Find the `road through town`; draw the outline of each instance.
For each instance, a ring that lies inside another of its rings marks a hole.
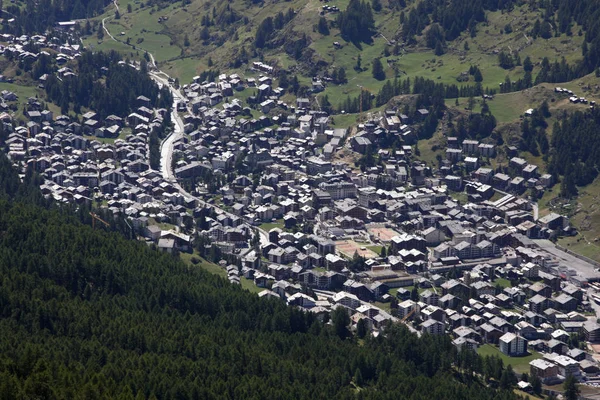
[[[215,205],[210,204],[199,198],[189,193],[177,182],[172,166],[173,153],[175,143],[184,136],[184,124],[177,111],[177,105],[180,101],[185,103],[185,98],[180,91],[171,81],[170,76],[163,71],[159,70],[153,54],[146,52],[149,56],[152,69],[148,74],[160,87],[167,86],[170,90],[173,96],[174,101],[172,107],[171,119],[173,124],[173,131],[162,141],[160,150],[161,154],[160,165],[160,172],[164,179],[169,182],[183,195],[189,198],[194,198],[201,206],[213,208],[219,213],[223,213],[232,217],[235,215]],[[268,234],[266,231],[258,227],[253,227],[259,234],[261,246],[269,243]],[[102,19],[102,26],[104,30],[112,40],[134,47],[129,44],[116,39],[109,31],[106,27],[105,21],[111,17],[106,17]],[[117,1],[113,0],[116,10],[119,11],[119,7]],[[250,220],[245,222],[251,223]]]
[[[176,189],[183,195],[189,198],[194,198],[201,206],[215,209],[218,213],[222,213],[234,218],[234,215],[223,209],[213,204],[210,204],[186,191],[177,181],[172,166],[172,160],[175,143],[184,136],[184,124],[177,110],[177,105],[180,101],[185,103],[185,98],[181,93],[171,82],[167,74],[161,71],[154,71],[150,73],[151,78],[155,80],[159,86],[167,86],[170,90],[173,96],[174,102],[172,108],[171,118],[173,125],[173,131],[162,141],[160,150],[161,154],[160,169],[162,175],[165,180],[171,182]],[[266,231],[258,227],[253,227],[260,234],[260,242],[262,245],[269,243],[268,235]]]

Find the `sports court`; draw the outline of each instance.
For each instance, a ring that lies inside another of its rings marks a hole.
[[[360,256],[367,258],[374,258],[379,256],[376,253],[362,245],[352,240],[344,240],[340,241],[336,241],[336,247],[338,251],[348,258],[352,258],[357,251]]]
[[[391,241],[392,237],[397,236],[400,234],[392,229],[384,227],[370,227],[369,229],[368,227],[368,232],[371,236],[372,234],[373,239],[377,239],[385,243],[389,243]]]

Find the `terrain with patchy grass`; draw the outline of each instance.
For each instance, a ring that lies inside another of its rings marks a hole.
[[[529,372],[529,362],[535,359],[541,358],[541,355],[537,352],[530,352],[527,356],[519,357],[511,357],[507,356],[501,352],[497,347],[489,344],[487,344],[478,348],[477,353],[482,356],[496,356],[501,358],[505,366],[511,365],[516,373],[520,373]]]

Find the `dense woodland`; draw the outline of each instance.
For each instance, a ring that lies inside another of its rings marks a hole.
[[[346,40],[357,44],[361,42],[371,43],[374,30],[374,20],[371,5],[365,1],[355,0],[351,0],[348,5],[345,11],[339,13],[337,20],[337,24],[340,30],[342,37]]]
[[[329,324],[324,325],[312,316],[285,306],[282,302],[262,299],[198,268],[190,268],[172,256],[158,253],[141,243],[126,240],[121,234],[92,228],[79,222],[81,213],[55,207],[41,197],[36,176],[27,173],[22,184],[6,158],[0,157],[0,399],[57,398],[103,399],[158,398],[268,398],[459,399],[512,399],[516,396],[508,389],[514,380],[509,368],[504,368],[498,358],[481,358],[469,352],[457,353],[446,336],[418,338],[402,326],[390,327],[385,335],[375,338],[365,336],[360,346],[348,329],[349,317],[341,310],[333,313]],[[482,384],[485,379],[497,379],[504,390],[495,391]]]
[[[45,89],[49,100],[59,105],[62,112],[66,114],[71,109],[78,113],[84,108],[92,109],[99,114],[101,118],[114,114],[122,117],[126,116],[137,106],[136,99],[140,94],[150,99],[153,107],[160,108],[170,108],[173,101],[172,96],[168,88],[159,89],[155,82],[148,76],[146,60],[143,60],[139,70],[121,62],[121,56],[115,50],[108,53],[98,52],[83,52],[74,69],[76,75],[61,80],[54,75],[50,76],[45,85]]]
[[[4,0],[4,8],[11,16],[15,18],[15,24],[3,24],[3,32],[14,33],[18,35],[25,34],[42,33],[49,29],[53,28],[56,22],[77,19],[91,18],[103,13],[106,6],[112,2],[108,0],[26,0],[23,8]]]
[[[595,109],[587,112],[576,112],[570,115],[564,114],[554,125],[552,132],[550,159],[548,166],[548,172],[564,176],[561,186],[561,192],[564,197],[572,197],[577,195],[577,187],[589,184],[597,177],[600,164],[600,110]]]

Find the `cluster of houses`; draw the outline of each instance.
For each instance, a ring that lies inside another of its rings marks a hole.
[[[161,231],[154,223],[162,223],[180,226],[191,223],[192,218],[186,210],[195,208],[196,202],[183,196],[156,171],[149,167],[149,135],[161,129],[163,119],[167,111],[163,109],[151,109],[148,98],[139,96],[139,109],[125,118],[112,115],[102,119],[92,111],[83,115],[82,123],[63,115],[53,117],[51,112],[46,116],[35,116],[29,111],[30,121],[24,126],[15,126],[10,115],[4,114],[0,118],[9,134],[5,144],[8,156],[14,163],[29,167],[43,177],[42,193],[58,202],[72,202],[89,205],[102,205],[116,215],[123,215],[130,219],[135,232],[152,240],[167,251],[175,249],[186,250],[191,244],[191,239],[177,232]],[[113,138],[107,142],[97,138]],[[113,139],[122,133],[121,138]]]
[[[2,145],[12,163],[37,172],[44,179],[40,189],[45,196],[59,202],[103,207],[113,214],[128,218],[132,235],[152,241],[164,251],[190,251],[192,243],[192,236],[184,234],[180,228],[193,225],[193,218],[187,210],[196,208],[197,202],[180,194],[172,184],[164,180],[160,173],[150,167],[149,136],[161,130],[167,109],[153,109],[150,99],[139,95],[136,110],[126,117],[111,115],[103,117],[92,111],[88,111],[79,118],[65,115],[56,115],[51,111],[43,108],[39,99],[33,97],[23,101],[26,123],[19,123],[13,114],[6,112],[0,113],[0,120],[7,138]],[[58,59],[64,56],[68,61],[79,54],[79,45],[53,45],[55,40],[42,37],[32,37],[25,40],[17,37],[13,42],[26,44],[32,42],[61,51],[52,55],[57,61],[58,68],[54,73],[64,80],[73,71],[67,66],[62,66]],[[1,95],[4,102],[22,101],[12,92],[4,91]],[[11,43],[3,51],[18,51],[23,46]],[[139,67],[122,63],[121,68]],[[39,78],[42,85],[48,74]]]
[[[550,383],[570,373],[582,378],[595,375],[598,365],[585,353],[573,347],[572,334],[593,342],[600,340],[600,327],[580,313],[591,310],[585,289],[588,281],[536,241],[572,232],[567,218],[554,213],[535,220],[531,202],[519,196],[527,187],[542,191],[554,184],[550,175],[539,175],[537,167],[512,154],[506,175],[481,166],[480,159],[496,157],[496,145],[449,137],[445,159],[437,172],[414,158],[416,124],[428,116],[428,109],[418,110],[411,119],[393,108],[368,119],[353,132],[334,126],[326,112],[313,110],[309,98],[298,98],[292,105],[281,100],[285,90],[274,86],[274,67],[255,61],[250,76],[222,74],[212,83],[197,78],[181,88],[186,100],[177,105],[184,114],[183,137],[174,142],[174,172],[177,179],[199,197],[193,197],[150,166],[150,135],[161,130],[167,109],[153,109],[150,100],[140,95],[136,109],[126,117],[110,116],[103,118],[90,110],[79,120],[42,109],[36,98],[26,102],[27,124],[18,126],[10,113],[0,114],[0,120],[9,134],[4,146],[15,165],[30,166],[44,178],[41,192],[57,201],[99,206],[127,220],[133,235],[153,242],[165,252],[192,251],[195,237],[205,236],[225,254],[229,262],[220,262],[234,285],[245,279],[264,289],[259,296],[275,297],[322,317],[340,306],[349,313],[354,328],[361,321],[377,335],[389,322],[402,322],[421,333],[451,335],[458,349],[492,345],[508,356],[520,356],[534,350],[545,355],[531,364],[531,371]],[[376,155],[378,162],[362,170],[336,157],[340,152]],[[379,149],[376,144],[393,136],[401,145],[396,150]],[[225,184],[209,192],[206,180],[216,176]],[[63,45],[60,54],[76,57],[75,47]],[[73,71],[63,65],[56,72],[63,80]],[[451,193],[465,191],[467,201],[454,199]],[[254,90],[252,96],[236,96],[244,90]],[[207,216],[205,201],[212,204],[213,213]],[[464,167],[469,176],[455,173]],[[500,287],[498,279],[512,284]],[[11,93],[1,93],[7,102]]]
[[[582,314],[591,308],[583,287],[588,283],[536,243],[537,239],[569,233],[568,218],[554,213],[535,220],[530,202],[518,196],[524,187],[551,187],[552,176],[537,174],[537,168],[514,155],[510,162],[511,172],[519,172],[520,180],[493,173],[478,165],[478,157],[495,157],[496,146],[466,139],[460,146],[450,137],[449,162],[455,154],[470,154],[464,161],[470,163],[471,179],[459,178],[458,185],[449,174],[437,174],[412,158],[413,129],[408,118],[392,110],[359,126],[358,133],[349,137],[348,130],[330,128],[327,114],[309,109],[310,102],[300,98],[279,115],[246,120],[241,106],[193,110],[186,119],[188,135],[176,147],[182,156],[175,173],[183,179],[199,175],[203,170],[224,174],[236,173],[236,162],[241,156],[248,167],[262,171],[258,182],[252,174],[239,174],[217,192],[220,207],[230,212],[226,226],[279,224],[268,231],[258,248],[248,248],[243,239],[233,244],[220,223],[203,232],[224,249],[238,248],[242,267],[226,266],[231,282],[246,278],[265,290],[260,295],[284,299],[289,304],[320,315],[342,306],[349,312],[354,328],[361,319],[377,334],[390,320],[411,323],[423,333],[452,335],[456,347],[474,349],[483,345],[493,345],[508,356],[523,356],[534,350],[546,355],[531,366],[544,361],[556,366],[556,375],[546,371],[545,383],[565,376],[561,365],[577,362],[578,377],[593,376],[598,367],[585,352],[572,348],[570,336],[576,334],[587,340],[597,341],[600,329]],[[373,255],[366,258],[364,271],[349,270],[351,256],[341,248],[353,240],[380,245],[389,250],[385,256]],[[382,162],[363,171],[336,160],[334,155],[344,147],[362,155],[373,150]],[[390,134],[399,136],[403,145],[396,153],[378,149],[372,144]],[[453,199],[450,192],[463,190],[468,194],[466,204]],[[404,288],[432,285],[412,300],[412,291]],[[515,283],[498,291],[496,278]],[[454,270],[465,274],[458,280],[443,277]],[[376,301],[390,304],[386,310],[372,304]],[[499,199],[491,200],[498,189]],[[239,78],[223,77],[223,81]]]
[[[71,43],[65,43],[64,40],[57,37],[49,37],[42,35],[35,35],[31,36],[25,35],[17,36],[9,34],[0,34],[0,53],[13,59],[23,63],[32,63],[38,59],[41,54],[53,56],[57,65],[62,65],[80,56],[83,50],[83,46],[74,38],[70,38]],[[56,53],[51,53],[46,50],[52,50]],[[36,51],[37,47],[42,50]]]
[[[463,276],[457,279],[448,279],[436,273],[420,283],[422,287],[428,287],[413,300],[414,295],[406,290],[398,290],[397,317],[418,320],[422,331],[433,335],[448,334],[453,337],[453,344],[460,349],[466,348],[474,350],[483,345],[493,345],[502,353],[510,357],[526,356],[535,351],[542,356],[530,362],[531,375],[539,376],[544,383],[553,384],[561,381],[570,374],[580,379],[597,377],[599,370],[597,363],[590,354],[573,344],[572,337],[593,342],[599,340],[600,326],[581,313],[591,310],[586,290],[574,283],[562,281],[557,267],[544,267],[531,261],[524,262],[527,258],[523,255],[515,255],[521,262],[496,266],[488,264],[480,264],[463,272]],[[498,279],[515,282],[511,287],[497,285]]]
[[[477,194],[481,195],[483,200],[487,200],[493,196],[496,191],[520,195],[529,189],[535,189],[536,196],[542,196],[544,191],[552,187],[555,183],[551,174],[540,174],[538,166],[529,163],[525,160],[517,156],[517,148],[513,146],[506,146],[506,153],[511,157],[507,167],[503,172],[496,172],[493,168],[481,165],[484,160],[495,157],[497,153],[496,144],[482,143],[476,140],[466,139],[459,143],[456,137],[447,137],[446,159],[442,161],[439,171],[450,190],[459,191],[466,189],[469,193],[469,183],[476,182],[480,184],[470,190],[475,193],[477,188],[483,187]]]

